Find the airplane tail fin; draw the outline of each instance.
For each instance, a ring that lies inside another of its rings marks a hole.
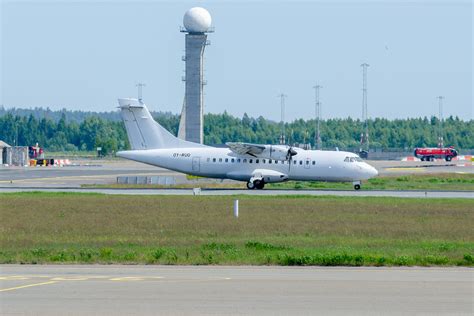
[[[173,135],[154,120],[147,108],[145,104],[136,99],[118,99],[119,105],[123,122],[124,122],[132,150],[158,149],[165,148],[179,148],[202,147],[205,145],[190,142],[179,139]]]

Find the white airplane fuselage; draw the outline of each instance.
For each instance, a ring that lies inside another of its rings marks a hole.
[[[257,188],[262,189],[266,183],[281,182],[291,180],[314,181],[345,181],[354,183],[354,188],[359,189],[361,180],[368,179],[377,175],[377,170],[363,161],[354,153],[338,151],[317,151],[305,150],[279,145],[274,146],[242,143],[226,143],[230,148],[218,148],[190,142],[177,138],[155,121],[144,104],[135,99],[119,99],[121,113],[132,150],[118,152],[116,156],[188,174],[205,177],[246,181],[249,189]]]
[[[209,148],[186,148],[164,149],[138,150],[119,152],[117,156],[188,174],[205,177],[246,181],[259,172],[265,177],[265,170],[275,171],[283,175],[280,181],[271,180],[265,182],[277,182],[290,180],[313,181],[344,181],[349,182],[365,180],[378,174],[373,167],[362,161],[345,161],[347,157],[357,158],[355,154],[346,152],[338,151],[296,150],[297,154],[291,160],[281,161],[258,158],[247,155],[239,155],[226,148],[207,147]]]

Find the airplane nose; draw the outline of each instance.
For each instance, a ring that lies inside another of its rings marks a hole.
[[[378,173],[377,169],[373,168],[375,167],[369,166],[370,170],[369,168],[370,176],[373,177],[374,177],[378,175]]]

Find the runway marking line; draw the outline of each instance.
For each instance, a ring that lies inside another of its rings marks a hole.
[[[11,291],[16,290],[31,287],[44,285],[53,284],[57,283],[59,281],[46,281],[48,282],[37,283],[20,286],[9,288],[4,289],[0,289],[0,293],[1,292]]]
[[[390,168],[385,168],[385,170],[390,171],[402,171],[406,170],[415,171],[425,171],[425,168],[421,167],[413,167],[401,168],[394,167]]]

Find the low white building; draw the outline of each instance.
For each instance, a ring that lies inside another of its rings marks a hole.
[[[10,148],[11,146],[6,143],[5,142],[0,140],[0,165],[3,165],[6,160],[6,148]]]

